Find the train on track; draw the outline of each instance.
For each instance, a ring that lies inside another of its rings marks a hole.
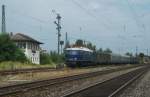
[[[93,65],[108,64],[134,64],[138,63],[138,59],[135,57],[126,56],[124,55],[125,56],[122,55],[110,53],[97,53],[92,50],[89,49],[84,47],[74,47],[70,48],[66,48],[65,51],[65,62],[68,67],[74,67],[89,66]]]

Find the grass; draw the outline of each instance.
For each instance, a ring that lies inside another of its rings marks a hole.
[[[17,62],[7,61],[9,62],[0,62],[0,70],[9,70],[18,69],[31,68],[35,68],[46,67],[50,67],[55,68],[56,66],[56,64],[48,64],[44,65],[30,64]]]

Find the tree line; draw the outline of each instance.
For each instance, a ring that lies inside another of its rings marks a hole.
[[[15,44],[11,39],[9,35],[10,34],[2,33],[0,35],[0,62],[5,61],[14,61],[25,62],[29,62],[29,61],[26,57],[22,50],[18,48]],[[48,53],[42,53],[40,54],[41,64],[46,64],[59,63],[64,62],[65,59],[64,54],[58,55],[56,51],[51,51]],[[104,49],[100,48],[98,49],[97,50],[96,45],[92,44],[91,42],[87,42],[87,43],[84,41],[80,39],[78,39],[74,44],[70,45],[68,41],[67,44],[64,49],[68,47],[86,47],[96,52],[97,53],[113,53],[111,49],[108,48]],[[144,54],[142,53],[141,52],[138,56],[142,58],[144,57]],[[131,56],[133,56],[133,54],[128,52],[127,51],[126,55]]]
[[[104,49],[101,48],[97,49],[96,45],[92,44],[91,42],[87,42],[81,39],[78,39],[78,41],[77,39],[75,43],[71,45],[67,44],[67,47],[85,47],[90,49],[94,51],[94,52],[101,53],[112,53],[112,50],[108,48]]]

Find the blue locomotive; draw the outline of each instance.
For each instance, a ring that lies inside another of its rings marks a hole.
[[[79,67],[84,66],[104,64],[133,64],[138,63],[138,62],[137,58],[133,57],[119,55],[115,54],[103,53],[98,53],[98,54],[87,48],[83,47],[73,47],[71,48],[66,48],[65,51],[65,62],[67,66],[72,67]]]
[[[94,59],[92,58],[94,58],[93,51],[87,48],[83,47],[75,47],[73,48],[66,48],[65,51],[65,61],[67,65],[67,66],[72,67],[83,66],[92,65]]]

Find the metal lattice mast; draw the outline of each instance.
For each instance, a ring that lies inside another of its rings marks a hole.
[[[65,46],[67,46],[68,37],[68,33],[66,31],[65,42]]]
[[[57,28],[56,28],[58,32],[58,54],[60,54],[60,42],[61,32],[60,34],[61,27],[60,22],[61,18],[60,13],[59,15],[58,13],[56,19],[58,20],[53,22],[56,24]]]
[[[1,29],[2,33],[6,33],[6,29],[5,18],[5,5],[2,5],[2,28]]]

